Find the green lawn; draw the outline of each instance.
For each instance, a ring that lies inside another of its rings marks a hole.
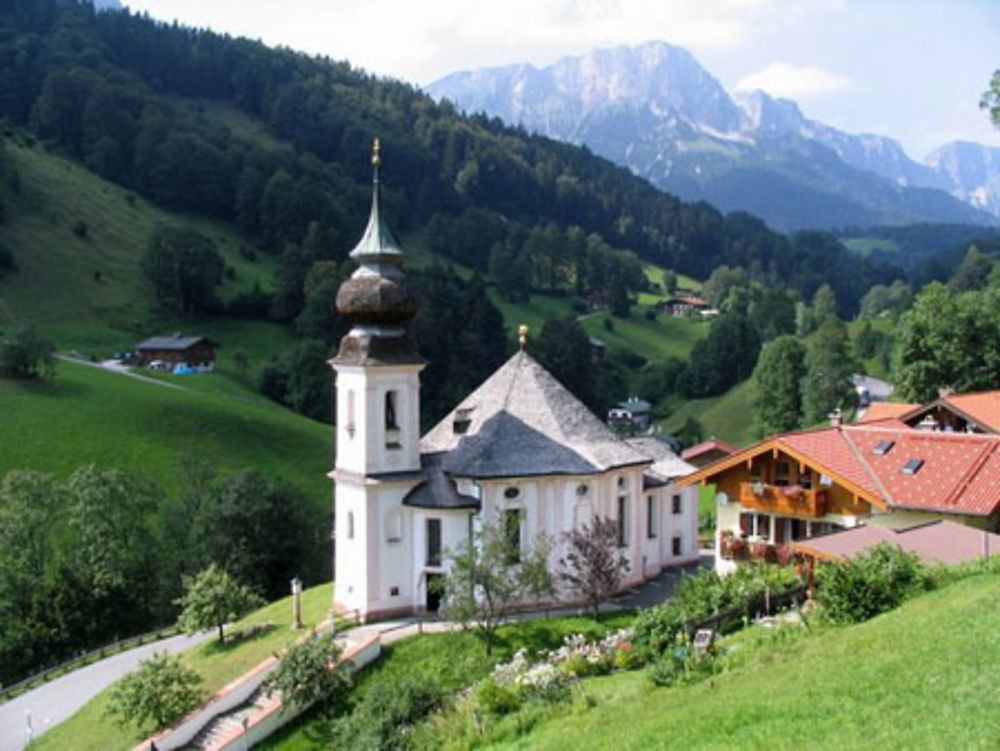
[[[240,621],[231,628],[235,631],[260,623],[271,623],[274,627],[231,645],[220,646],[214,638],[183,654],[182,661],[202,676],[207,694],[217,690],[303,635],[304,631],[291,629],[291,597],[271,604]],[[118,727],[106,714],[108,690],[100,693],[72,717],[37,740],[28,747],[32,751],[127,751],[149,734]],[[307,589],[303,594],[302,615],[305,629],[315,626],[328,618],[332,599],[332,583]]]
[[[596,707],[545,722],[522,738],[492,747],[498,749],[615,749],[621,751],[648,749],[769,751],[808,749],[815,751],[906,749],[913,751],[945,749],[994,749],[1000,747],[1000,719],[996,676],[1000,666],[1000,651],[994,648],[1000,624],[1000,576],[985,573],[912,600],[899,609],[859,626],[821,629],[811,635],[770,646],[751,655],[744,664],[705,683],[679,688],[654,688],[640,672],[587,680],[587,691],[598,700]]]
[[[252,466],[294,485],[307,495],[310,508],[325,515],[330,508],[331,486],[326,474],[331,467],[333,428],[311,420],[258,397],[239,397],[238,386],[227,381],[227,375],[173,377],[177,382],[198,390],[181,392],[84,365],[59,362],[55,379],[48,383],[29,383],[0,379],[0,413],[4,429],[0,435],[0,476],[12,469],[35,469],[65,477],[83,463],[125,468],[152,478],[167,492],[176,491],[181,481],[175,463],[190,453],[208,461],[223,474]],[[216,385],[232,393],[224,396],[211,392]]]
[[[662,424],[665,430],[670,433],[676,433],[691,415],[701,423],[706,437],[713,437],[725,440],[738,446],[748,445],[757,439],[753,423],[751,402],[752,394],[752,382],[748,380],[738,384],[721,396],[680,401],[677,407]]]

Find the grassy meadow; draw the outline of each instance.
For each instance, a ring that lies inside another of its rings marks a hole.
[[[292,484],[307,496],[310,507],[328,512],[332,488],[326,476],[332,461],[333,429],[244,391],[229,375],[217,374],[169,378],[185,389],[167,388],[86,365],[60,361],[52,382],[33,383],[0,379],[0,412],[3,416],[3,436],[0,440],[0,476],[12,469],[34,469],[64,477],[84,463],[123,468],[150,477],[167,492],[177,491],[180,481],[177,463],[191,453],[206,460],[224,474],[252,466]]]
[[[896,610],[857,626],[820,628],[808,635],[751,648],[749,633],[733,640],[733,648],[749,650],[743,665],[689,687],[655,688],[642,673],[626,673],[586,680],[586,690],[596,701],[596,706],[543,721],[527,733],[489,747],[495,751],[567,749],[663,750],[738,751],[906,749],[912,751],[946,749],[993,749],[1000,746],[1000,715],[992,711],[997,695],[995,675],[1000,666],[1000,654],[993,647],[1000,624],[1000,576],[985,573],[913,599]]]
[[[102,356],[131,347],[141,339],[163,330],[190,329],[193,324],[162,318],[150,307],[151,292],[141,274],[140,263],[150,231],[160,223],[186,223],[214,240],[234,276],[222,284],[219,295],[224,301],[257,284],[268,290],[272,285],[274,258],[260,252],[252,262],[239,251],[249,243],[229,225],[192,215],[177,215],[159,208],[121,187],[102,179],[70,160],[47,152],[40,146],[29,147],[7,140],[7,150],[19,174],[20,193],[8,196],[7,218],[0,226],[0,243],[12,251],[20,270],[0,280],[0,332],[22,323],[31,323],[60,347]],[[229,322],[199,324],[194,327],[211,334],[226,334]],[[256,350],[257,335],[250,334],[240,345]],[[83,237],[73,230],[80,222],[87,226]]]

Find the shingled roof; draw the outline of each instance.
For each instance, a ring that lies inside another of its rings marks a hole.
[[[599,473],[612,468],[651,463],[651,458],[633,448],[617,436],[523,349],[517,353],[422,438],[421,449],[423,454],[441,454],[441,468],[451,476],[476,478]]]

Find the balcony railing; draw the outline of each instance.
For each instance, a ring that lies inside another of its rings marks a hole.
[[[823,489],[809,490],[796,486],[777,486],[754,482],[740,483],[739,501],[744,508],[765,513],[811,518],[825,516],[827,503],[827,491]]]

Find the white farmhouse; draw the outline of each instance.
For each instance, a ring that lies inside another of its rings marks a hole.
[[[618,520],[621,545],[631,564],[624,586],[631,586],[658,574],[665,567],[697,560],[697,490],[673,482],[695,470],[655,439],[620,439],[522,348],[421,439],[420,432],[419,374],[425,365],[407,328],[416,312],[416,300],[399,267],[403,254],[380,214],[376,141],[374,197],[370,219],[362,239],[350,254],[360,267],[337,293],[337,310],[352,324],[331,364],[336,372],[337,421],[334,478],[336,609],[357,611],[366,619],[437,610],[436,589],[427,585],[447,571],[447,550],[464,541],[483,522],[501,525],[525,545],[543,531],[554,538],[553,569],[565,552],[561,534],[600,515]]]

